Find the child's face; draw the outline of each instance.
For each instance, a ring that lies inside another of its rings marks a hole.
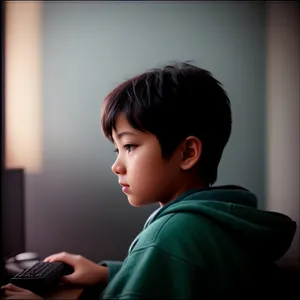
[[[180,166],[181,156],[177,149],[169,160],[162,159],[162,153],[160,145],[155,135],[148,133],[143,133],[133,128],[128,122],[124,114],[120,114],[116,123],[116,131],[113,131],[113,136],[114,142],[117,152],[117,157],[115,162],[112,167],[112,171],[118,176],[119,183],[123,186],[121,190],[126,194],[131,205],[138,206],[158,202],[165,203],[175,198],[180,184]]]

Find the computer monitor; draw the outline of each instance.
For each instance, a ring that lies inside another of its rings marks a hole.
[[[2,242],[3,257],[8,258],[14,255],[16,255],[25,251],[25,225],[24,218],[25,220],[24,197],[24,169],[4,169],[4,181],[2,186],[4,191],[2,199]]]

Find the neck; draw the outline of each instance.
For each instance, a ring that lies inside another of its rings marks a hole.
[[[208,183],[198,179],[196,181],[195,179],[193,180],[189,179],[184,182],[185,183],[181,185],[179,189],[177,189],[175,193],[173,195],[169,200],[163,202],[159,202],[159,203],[161,207],[170,202],[174,200],[181,195],[186,192],[193,189],[200,188],[204,188],[209,187],[209,185]]]

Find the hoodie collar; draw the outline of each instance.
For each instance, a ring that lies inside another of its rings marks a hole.
[[[145,223],[144,228],[144,229],[147,228],[150,223],[160,214],[171,206],[183,200],[188,198],[189,196],[195,194],[193,193],[206,192],[217,191],[221,190],[242,191],[248,192],[250,191],[240,186],[234,185],[223,185],[221,186],[205,187],[192,189],[182,194],[173,200],[161,207],[160,207],[153,212],[148,218]],[[205,197],[202,197],[198,199],[201,200],[209,200]],[[253,205],[248,205],[251,206]]]

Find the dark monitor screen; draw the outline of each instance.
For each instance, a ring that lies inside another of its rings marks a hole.
[[[25,251],[25,236],[24,211],[25,213],[24,204],[24,171],[21,169],[5,169],[4,172],[4,177],[5,177],[3,186],[4,192],[2,200],[2,245],[3,255],[6,259],[11,256]]]
[[[4,262],[9,258],[25,251],[25,243],[24,204],[24,171],[21,169],[5,169],[3,173],[2,184],[2,214],[1,218],[2,224],[2,231],[1,256],[2,272],[4,272],[3,267],[3,260]],[[5,272],[2,277],[6,277]]]

